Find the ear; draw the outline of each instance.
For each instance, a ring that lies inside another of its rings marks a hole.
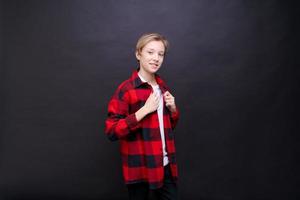
[[[135,52],[135,53],[137,60],[140,60],[140,55],[138,51]]]

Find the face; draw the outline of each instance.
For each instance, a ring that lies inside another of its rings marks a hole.
[[[158,70],[161,66],[163,62],[165,52],[165,48],[163,42],[159,41],[151,41],[145,45],[140,53],[137,52],[136,55],[137,59],[138,59],[140,64],[140,68],[148,73],[150,73],[152,74],[158,71]]]

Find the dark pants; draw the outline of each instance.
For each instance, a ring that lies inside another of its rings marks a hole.
[[[170,166],[168,165],[164,167],[164,175],[165,173],[163,187],[151,191],[156,198],[156,199],[161,200],[177,200],[178,198],[177,191],[177,187],[173,180],[172,179],[171,175]],[[149,191],[150,191],[147,183],[137,183],[135,184],[131,184],[127,185],[130,200],[146,200],[148,199]]]

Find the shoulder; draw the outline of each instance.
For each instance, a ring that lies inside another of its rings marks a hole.
[[[122,82],[121,82],[117,88],[118,91],[122,91],[125,92],[129,90],[133,89],[134,85],[133,87],[132,80],[130,78],[126,80]]]
[[[133,84],[131,79],[130,78],[120,83],[117,88],[114,94],[114,96],[118,98],[119,99],[124,99],[126,93],[134,88]]]

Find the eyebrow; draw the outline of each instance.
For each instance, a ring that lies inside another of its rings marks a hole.
[[[150,50],[154,50],[156,49],[150,48],[147,49]],[[160,51],[158,52],[164,53],[164,51]]]

